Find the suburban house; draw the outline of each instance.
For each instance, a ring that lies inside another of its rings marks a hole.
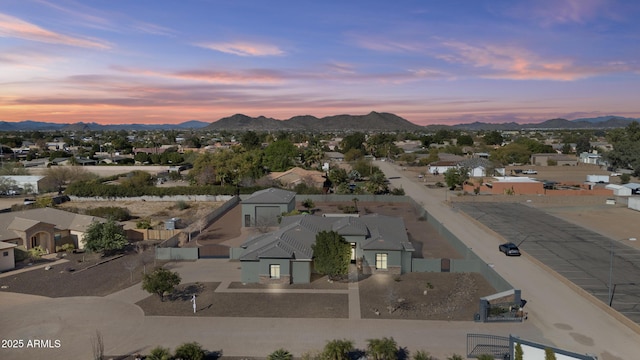
[[[544,166],[549,166],[554,163],[558,166],[576,166],[578,162],[578,158],[574,156],[562,154],[554,153],[540,153],[536,154],[531,154],[531,164],[535,165]]]
[[[254,192],[251,196],[241,201],[242,218],[244,227],[275,226],[278,224],[278,220],[281,215],[295,210],[295,192],[274,188],[270,188]]]
[[[505,174],[505,168],[501,166],[497,166],[488,160],[484,158],[472,158],[461,161],[457,164],[459,168],[460,167],[468,169],[470,177],[480,177],[493,176],[498,174],[504,176]]]
[[[5,176],[0,176],[4,180],[14,184],[17,188],[21,189],[21,193],[30,193],[35,194],[39,193],[41,186],[42,180],[46,177],[42,176],[22,175],[7,175]]]
[[[14,248],[18,245],[1,241],[0,242],[0,272],[6,271],[15,268],[15,256],[13,248]]]
[[[331,216],[301,215],[283,217],[279,229],[269,233],[259,235],[246,241],[242,246],[242,252],[239,258],[241,263],[243,283],[309,283],[314,270],[312,246],[315,242],[317,233],[324,231],[334,231],[344,237],[347,242],[351,244],[351,261],[357,264],[359,270],[366,274],[380,273],[399,274],[411,272],[411,259],[414,248],[408,238],[403,218],[375,215],[354,216],[353,214],[335,214]]]
[[[38,208],[36,209],[14,212],[0,213],[0,224],[4,224],[0,229],[0,242],[14,244],[28,250],[36,246],[40,246],[49,253],[56,253],[56,247],[68,243],[73,244],[76,249],[85,248],[82,239],[87,229],[94,221],[105,222],[105,218],[77,214],[52,208]]]
[[[582,152],[579,156],[579,161],[582,163],[589,164],[593,164],[600,165],[604,164],[604,161],[601,155],[596,152]]]
[[[336,162],[340,162],[344,161],[344,154],[337,152],[331,151],[333,152],[325,152],[325,158],[329,160],[330,161]]]

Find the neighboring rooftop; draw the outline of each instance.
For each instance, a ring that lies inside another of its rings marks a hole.
[[[243,200],[242,199],[242,203],[249,204],[287,204],[295,197],[296,193],[291,191],[284,190],[275,188],[270,188],[255,192],[249,197]]]

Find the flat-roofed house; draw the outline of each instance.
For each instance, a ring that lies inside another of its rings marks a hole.
[[[0,272],[6,271],[15,268],[15,258],[14,249],[17,245],[10,243],[0,241]]]

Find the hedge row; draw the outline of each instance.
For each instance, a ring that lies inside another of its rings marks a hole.
[[[250,194],[256,191],[263,189],[262,187],[242,187],[238,189],[234,186],[215,186],[211,185],[201,186],[158,187],[152,186],[134,187],[118,185],[108,185],[92,181],[87,182],[77,182],[69,185],[65,191],[65,195],[83,197],[127,197],[150,196],[165,196],[188,195],[235,195],[238,190],[242,194]]]

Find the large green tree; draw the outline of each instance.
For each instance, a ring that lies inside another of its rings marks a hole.
[[[640,175],[640,125],[638,122],[634,121],[624,129],[614,129],[607,134],[607,137],[613,146],[613,149],[604,155],[614,169],[620,168],[627,169],[633,169],[635,177]]]
[[[87,250],[98,252],[108,255],[116,251],[122,250],[129,243],[126,238],[124,229],[112,219],[110,219],[103,223],[96,221],[89,225],[82,240],[84,243]]]
[[[163,268],[159,268],[149,274],[145,274],[143,278],[142,287],[147,292],[158,295],[163,302],[164,300],[164,293],[173,291],[176,286],[180,284],[181,278],[178,273],[172,272]]]
[[[463,184],[469,177],[468,173],[468,169],[464,168],[459,168],[451,168],[447,170],[444,174],[445,182],[450,189],[453,190],[458,186]]]
[[[315,269],[321,274],[327,275],[331,278],[336,278],[347,274],[351,256],[351,245],[344,240],[346,239],[334,231],[321,231],[316,236],[316,242],[311,246],[314,253],[314,261]]]
[[[484,135],[483,140],[486,145],[500,145],[503,143],[504,139],[500,132],[498,131],[490,131]]]
[[[364,145],[365,141],[365,134],[358,132],[357,133],[346,135],[342,140],[340,144],[340,149],[342,153],[347,153],[350,149],[354,149],[364,151],[365,149]]]
[[[288,140],[278,140],[265,147],[263,163],[270,171],[285,171],[293,167],[294,161],[298,154],[297,148]]]

